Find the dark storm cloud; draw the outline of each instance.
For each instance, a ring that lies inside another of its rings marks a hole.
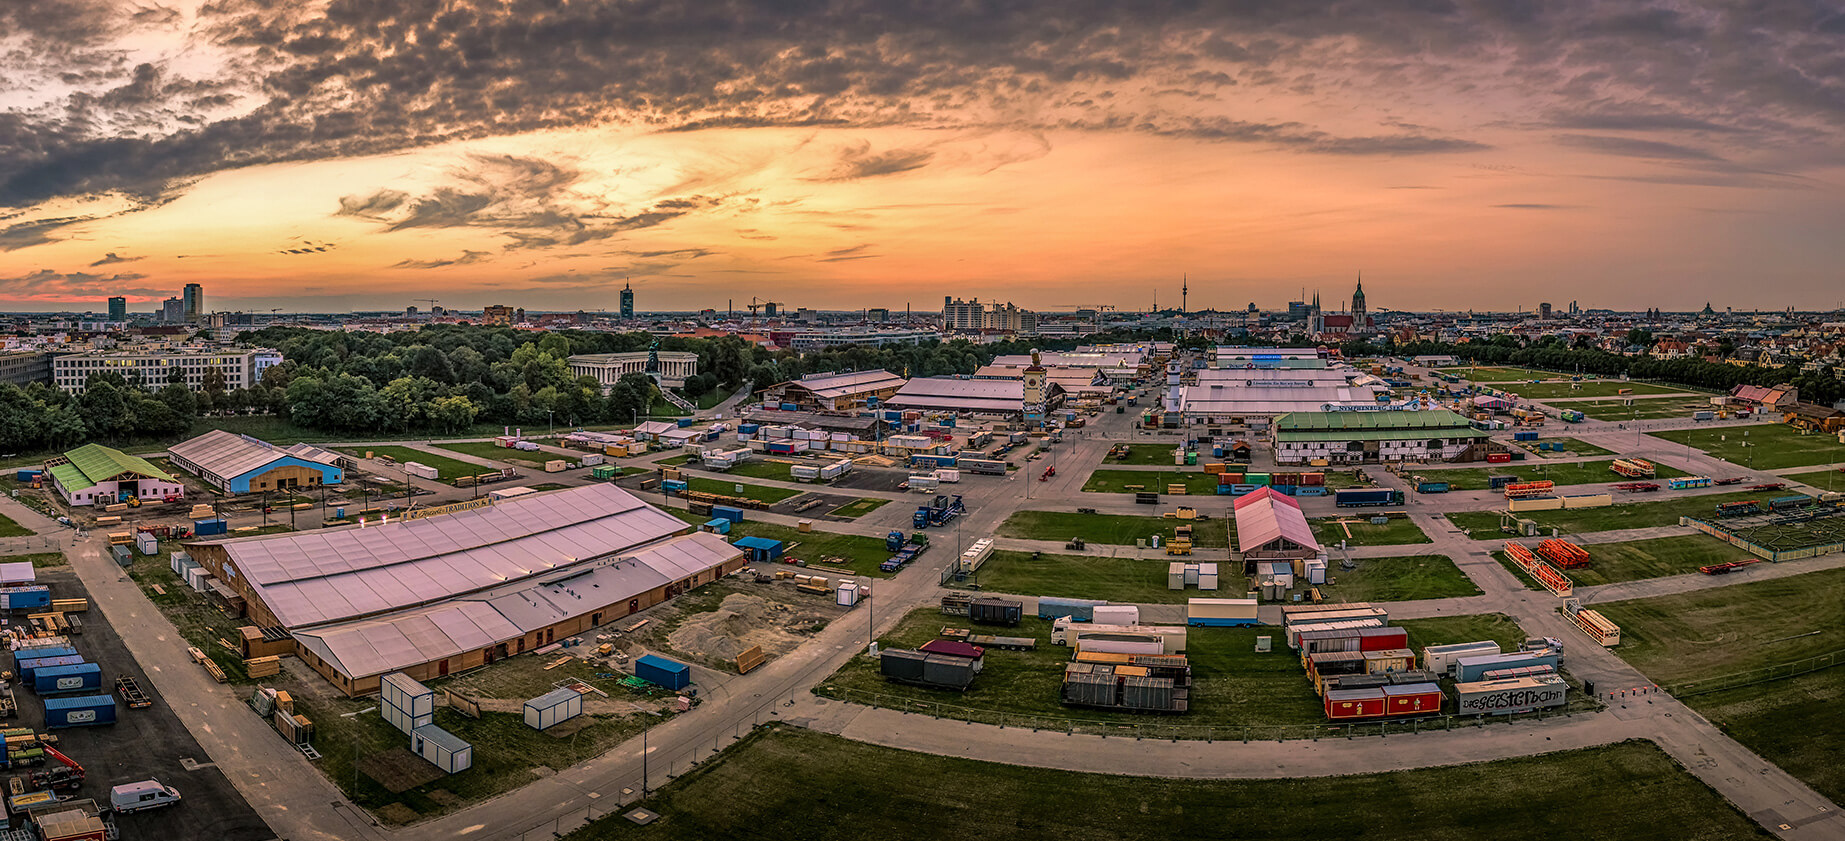
[[[1613,136],[1589,135],[1564,135],[1557,138],[1558,143],[1605,154],[1628,157],[1698,161],[1722,161],[1720,157],[1707,151],[1666,142]]]
[[[42,269],[26,274],[0,278],[0,295],[10,299],[28,299],[51,300],[119,295],[132,297],[147,298],[171,294],[169,290],[128,285],[148,277],[139,273],[121,273],[110,275],[82,272],[60,272],[49,269]]]
[[[98,267],[106,265],[138,261],[145,258],[140,256],[134,257],[121,257],[113,252],[109,252],[103,257],[89,264],[92,267]]]
[[[1584,131],[1749,131],[1746,149],[1799,141],[1817,158],[1837,160],[1845,114],[1845,25],[1832,3],[1749,5],[1709,0],[1645,7],[1596,1],[1457,4],[1435,0],[1334,0],[1328,3],[1215,4],[1066,0],[944,4],[904,0],[781,0],[777,2],[483,2],[451,0],[306,4],[221,0],[203,6],[193,27],[214,46],[235,51],[231,88],[173,77],[160,66],[131,66],[109,40],[140,28],[180,23],[164,7],[88,0],[0,4],[0,31],[20,31],[30,46],[0,58],[0,73],[46,63],[83,88],[62,108],[0,114],[0,207],[26,207],[52,197],[111,191],[155,201],[203,174],[224,168],[385,152],[447,141],[555,127],[610,123],[664,131],[769,126],[1076,128],[1271,145],[1313,154],[1383,156],[1470,153],[1488,145],[1465,128],[1329,127],[1270,120],[1258,114],[1208,115],[1212,92],[1257,89],[1300,97],[1364,89],[1418,91],[1436,98],[1490,88],[1515,92],[1561,128]],[[493,195],[459,185],[454,192],[366,210],[417,227],[473,223],[495,212]],[[843,163],[836,177],[863,178],[912,170],[930,163],[918,150],[888,150]],[[1605,144],[1598,151],[1635,158],[1695,160],[1697,149]],[[1145,91],[1194,93],[1159,99],[1182,110],[1148,112]],[[234,117],[188,112],[249,105]],[[1581,102],[1621,103],[1604,109],[1570,110]]]
[[[51,242],[59,240],[50,234],[63,227],[80,222],[89,221],[88,217],[60,217],[13,224],[0,229],[0,251],[10,251]]]

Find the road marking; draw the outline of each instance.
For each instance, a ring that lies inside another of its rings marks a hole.
[[[455,834],[465,836],[477,832],[485,828],[486,825],[482,824],[476,824],[460,830]]]

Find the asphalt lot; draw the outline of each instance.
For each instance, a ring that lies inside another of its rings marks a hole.
[[[5,724],[58,735],[57,748],[86,769],[86,783],[72,796],[106,805],[113,785],[153,778],[178,790],[184,801],[176,806],[116,817],[123,841],[269,841],[277,836],[243,798],[184,727],[162,697],[155,696],[152,708],[134,710],[117,701],[117,724],[45,730],[43,700],[27,688],[14,685],[20,716]],[[113,692],[113,680],[122,674],[134,675],[144,690],[151,690],[151,682],[132,658],[99,605],[94,603],[82,617],[85,631],[71,640],[80,654],[101,667],[105,689]],[[66,567],[39,571],[39,581],[50,586],[54,598],[76,598],[88,595],[73,571]],[[202,763],[191,770],[182,765],[182,759]]]

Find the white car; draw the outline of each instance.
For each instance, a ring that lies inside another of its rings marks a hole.
[[[149,779],[115,786],[111,789],[110,798],[111,807],[118,813],[128,813],[174,805],[180,802],[181,796],[176,790],[153,779]]]

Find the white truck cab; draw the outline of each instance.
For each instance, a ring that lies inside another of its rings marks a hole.
[[[176,790],[161,783],[157,780],[150,779],[115,786],[111,789],[110,802],[113,809],[120,813],[127,813],[173,805],[181,801],[181,795]]]

